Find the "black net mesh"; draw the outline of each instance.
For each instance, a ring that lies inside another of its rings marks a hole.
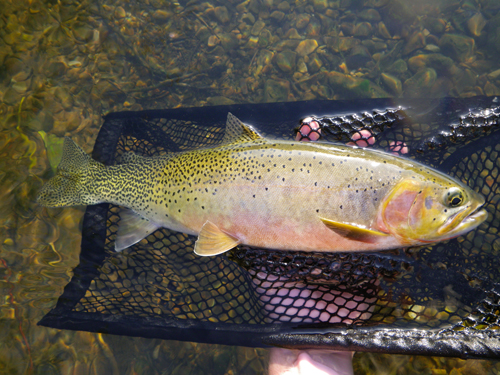
[[[198,257],[193,252],[195,237],[163,229],[156,231],[144,240],[120,253],[114,252],[114,241],[120,219],[120,207],[104,204],[88,207],[84,219],[81,260],[57,305],[40,323],[45,326],[148,337],[251,346],[276,345],[291,348],[324,348],[489,358],[498,356],[500,348],[500,274],[498,265],[500,209],[499,170],[500,135],[495,98],[480,97],[467,99],[415,100],[322,101],[243,105],[108,114],[97,140],[92,157],[108,165],[119,162],[127,151],[150,156],[215,145],[222,140],[228,111],[253,125],[265,136],[290,139],[334,141],[372,147],[411,157],[457,177],[485,196],[489,219],[478,228],[465,236],[427,248],[413,248],[371,253],[315,253],[272,251],[241,246],[224,255],[213,257]]]

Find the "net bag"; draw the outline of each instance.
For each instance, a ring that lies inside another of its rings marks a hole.
[[[223,138],[227,113],[231,112],[244,122],[253,125],[265,137],[285,139],[305,138],[337,142],[366,142],[370,147],[403,154],[458,178],[485,197],[489,218],[475,230],[463,236],[434,246],[367,253],[322,253],[275,251],[241,246],[225,254],[213,257],[199,257],[193,253],[195,237],[165,229],[157,230],[142,241],[120,253],[113,251],[120,216],[120,207],[110,204],[88,206],[84,217],[80,262],[57,304],[38,324],[49,327],[145,337],[259,347],[314,348],[482,358],[497,358],[500,352],[500,273],[498,265],[500,212],[497,206],[500,199],[499,181],[500,115],[494,98],[478,97],[465,99],[448,98],[423,100],[383,99],[256,104],[117,113],[107,115],[94,147],[93,158],[107,165],[119,163],[122,155],[130,151],[142,155],[151,156],[217,145]]]

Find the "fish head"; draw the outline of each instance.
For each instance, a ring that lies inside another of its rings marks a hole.
[[[485,202],[484,197],[460,182],[450,177],[434,171],[429,177],[415,176],[402,180],[393,187],[384,199],[379,209],[377,224],[381,230],[399,237],[402,243],[412,245],[418,244],[433,243],[453,238],[464,234],[474,229],[488,217],[487,211],[481,208]]]

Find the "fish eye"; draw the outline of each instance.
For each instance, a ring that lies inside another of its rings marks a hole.
[[[457,207],[461,205],[464,201],[464,195],[462,191],[460,189],[456,188],[453,188],[449,189],[445,197],[445,204],[449,207]]]

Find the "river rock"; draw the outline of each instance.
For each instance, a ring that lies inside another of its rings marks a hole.
[[[318,42],[314,39],[307,39],[300,42],[296,49],[296,52],[301,56],[305,56],[315,51],[318,46]]]
[[[365,8],[360,12],[358,13],[358,17],[366,21],[373,22],[377,22],[381,21],[381,17],[378,11],[372,8]]]
[[[296,53],[292,51],[286,50],[276,55],[276,62],[278,66],[283,72],[288,73],[289,73],[295,70],[296,63],[297,53]]]
[[[435,70],[431,68],[427,68],[418,72],[412,77],[405,81],[404,86],[404,90],[405,96],[412,97],[423,97],[429,93],[437,78],[437,74]]]
[[[482,14],[482,13],[478,12],[468,20],[467,25],[468,28],[470,32],[473,36],[479,37],[487,23],[487,21]]]
[[[408,61],[408,65],[411,71],[415,73],[418,71],[428,67],[436,70],[437,71],[447,71],[454,65],[454,61],[450,58],[438,53],[431,54],[422,54],[411,57]]]
[[[265,87],[265,100],[268,102],[281,102],[287,100],[290,88],[290,82],[282,80],[276,80],[270,79],[266,80]]]
[[[452,34],[444,34],[441,38],[439,42],[439,46],[445,55],[446,55],[461,62],[464,62],[473,56],[475,44],[474,39],[460,35]]]
[[[228,11],[226,7],[224,6],[219,6],[214,9],[215,15],[218,20],[222,23],[225,23],[229,22],[230,19]]]
[[[397,96],[401,96],[403,91],[402,88],[402,84],[400,80],[396,77],[390,74],[386,73],[382,73],[381,76],[383,82],[386,87],[393,93]]]

